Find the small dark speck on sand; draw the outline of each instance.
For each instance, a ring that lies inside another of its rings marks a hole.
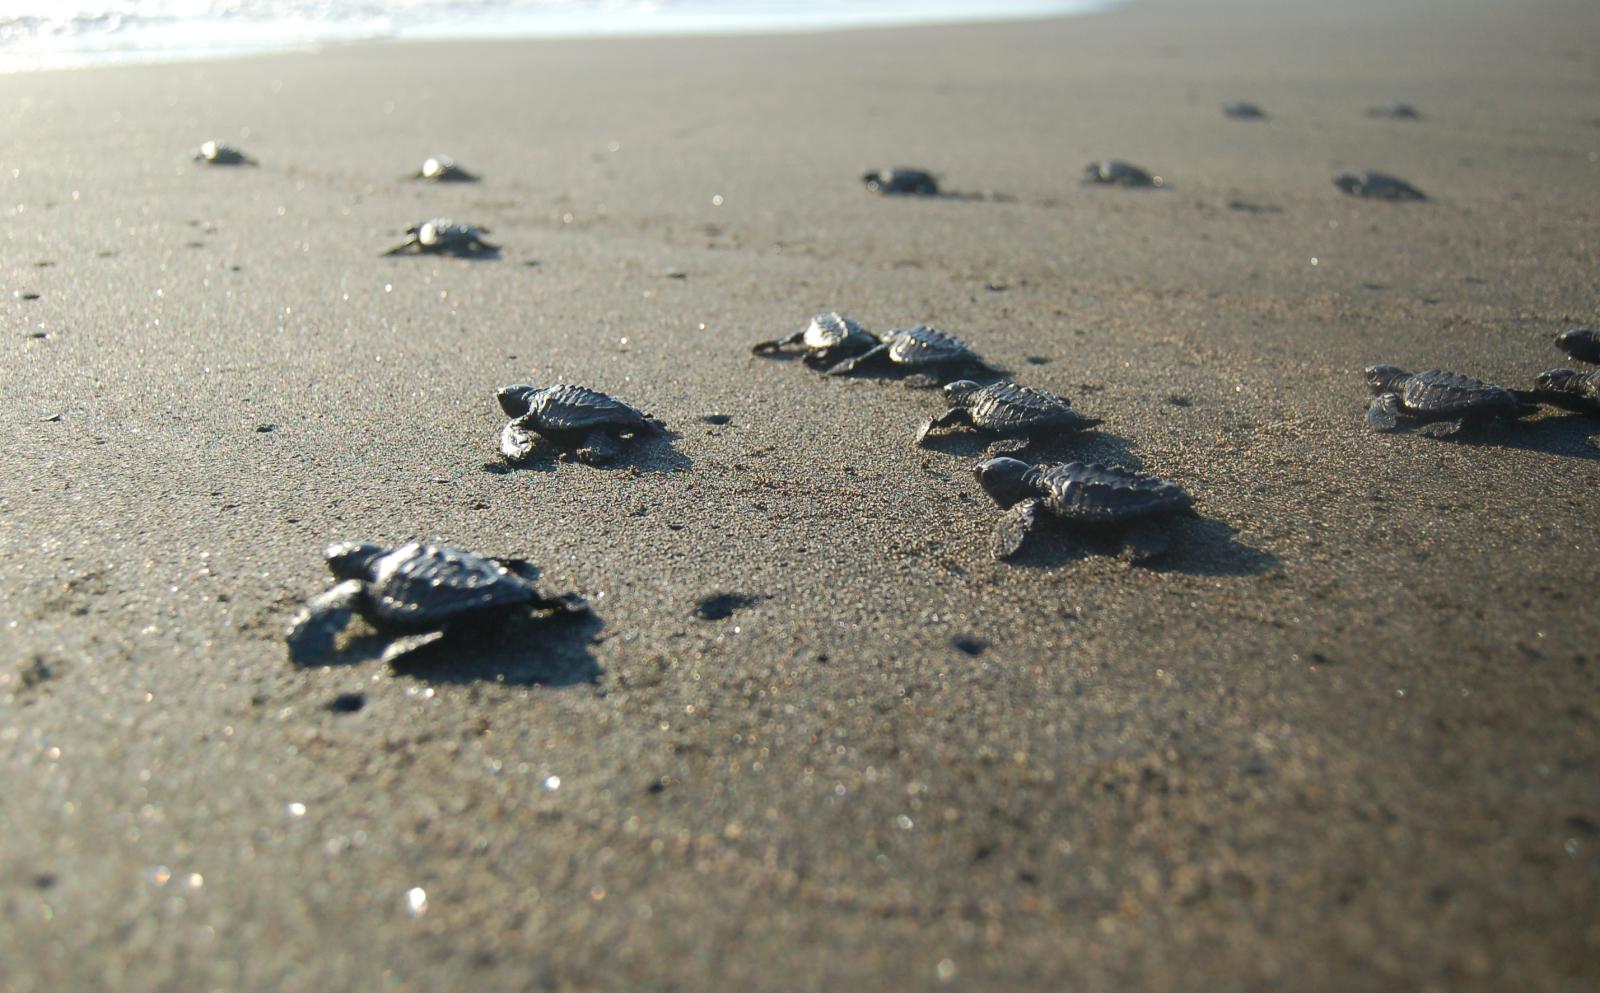
[[[58,880],[57,874],[45,872],[36,874],[32,879],[32,883],[35,888],[40,890],[49,889],[55,886]]]
[[[542,266],[542,260],[530,259],[523,262],[524,267],[536,268]]]
[[[725,425],[731,422],[733,419],[731,415],[723,414],[710,414],[702,417],[701,421],[707,424],[714,425]]]
[[[35,340],[42,340],[47,339],[51,336],[46,332],[31,332],[28,337]]]
[[[59,413],[55,413],[41,417],[41,421],[47,423],[60,422],[63,418],[63,414]]]
[[[736,593],[718,593],[701,599],[694,610],[694,615],[703,620],[719,620],[728,618],[737,610],[748,607],[760,602],[761,596]]]
[[[46,268],[55,266],[55,262],[51,260],[40,260],[35,263],[35,266],[41,268]]]
[[[40,294],[36,292],[26,291],[16,291],[15,295],[18,299],[26,301],[36,300],[40,298]]]
[[[671,279],[682,280],[687,279],[688,273],[682,270],[670,269],[662,272],[662,277]]]
[[[1007,284],[995,282],[986,282],[985,289],[990,292],[1004,292],[1011,288]]]
[[[1042,356],[1027,356],[1025,360],[1029,365],[1043,365],[1047,364],[1051,361],[1048,357]]]
[[[348,692],[339,694],[327,704],[327,709],[334,713],[353,713],[362,710],[366,703],[365,694],[360,692]]]
[[[268,423],[257,425],[255,429],[257,433],[269,433],[275,431],[275,425]]]
[[[1574,815],[1566,818],[1565,824],[1568,829],[1587,836],[1592,836],[1600,833],[1600,827],[1594,820],[1582,815]]]
[[[951,638],[952,646],[966,655],[974,657],[981,655],[988,647],[988,642],[973,635],[958,635]]]
[[[1182,408],[1187,408],[1193,404],[1187,397],[1180,395],[1171,395],[1167,397],[1167,401],[1170,405]]]

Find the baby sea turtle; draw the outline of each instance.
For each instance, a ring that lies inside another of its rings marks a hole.
[[[193,155],[194,162],[203,162],[208,165],[221,165],[225,166],[240,165],[257,166],[258,162],[235,147],[212,140],[202,144]]]
[[[497,390],[496,399],[503,411],[513,418],[502,430],[499,448],[506,459],[513,462],[523,461],[530,456],[539,437],[544,437],[562,449],[563,458],[571,457],[586,464],[604,464],[620,454],[617,442],[624,438],[661,432],[663,428],[658,421],[628,404],[607,394],[581,386],[559,384],[544,388],[523,384],[513,384]]]
[[[380,631],[397,635],[382,652],[386,663],[440,639],[452,623],[478,615],[513,608],[547,609],[578,614],[588,609],[582,598],[570,594],[546,598],[532,583],[533,568],[520,560],[493,559],[460,549],[412,543],[391,549],[369,542],[343,542],[332,545],[324,552],[330,570],[339,583],[309,601],[287,632],[290,658],[297,663],[314,663],[330,657],[337,637],[358,613]]]
[[[1374,397],[1365,418],[1374,431],[1396,430],[1402,421],[1430,424],[1425,433],[1436,436],[1453,434],[1470,424],[1499,419],[1514,420],[1536,412],[1537,407],[1507,389],[1456,373],[1436,369],[1412,374],[1394,365],[1376,365],[1365,369],[1365,378]]]
[[[930,386],[938,384],[938,372],[957,368],[986,369],[987,367],[966,342],[955,335],[920,324],[909,328],[892,330],[881,336],[878,343],[865,352],[829,367],[824,374],[830,376],[848,374],[868,364],[885,360],[911,374],[906,378],[909,385]]]
[[[870,192],[891,195],[918,195],[933,196],[939,193],[938,185],[934,176],[926,170],[903,167],[896,167],[878,171],[869,172],[863,175],[862,180]]]
[[[994,558],[1003,559],[1016,555],[1042,515],[1094,530],[1131,525],[1121,531],[1121,554],[1131,562],[1144,562],[1161,555],[1169,545],[1168,535],[1151,519],[1184,510],[1192,506],[1192,498],[1175,483],[1116,466],[1076,462],[1033,466],[1014,458],[1000,457],[975,464],[974,475],[987,494],[1006,510],[996,526],[991,551]]]
[[[1006,381],[984,386],[970,380],[960,380],[944,386],[944,393],[951,406],[942,414],[924,423],[917,433],[916,442],[921,445],[933,430],[964,423],[981,432],[1004,437],[1023,438],[1029,443],[1049,437],[1076,433],[1101,424],[1100,420],[1082,416],[1073,409],[1067,399],[1052,393]]]
[[[499,246],[488,243],[482,236],[490,231],[486,228],[476,228],[470,225],[443,218],[437,218],[406,228],[407,240],[380,254],[387,256],[405,253],[419,254],[436,253],[467,257],[489,254],[499,251]]]
[[[1404,200],[1422,201],[1427,199],[1426,195],[1407,182],[1395,176],[1373,171],[1366,171],[1359,175],[1352,173],[1341,173],[1334,178],[1333,183],[1345,193],[1365,198],[1399,201]]]
[[[1588,328],[1574,328],[1563,332],[1555,338],[1556,347],[1575,360],[1600,365],[1600,333]]]
[[[437,182],[477,182],[479,177],[462,167],[454,160],[447,156],[441,155],[426,159],[418,172],[412,174],[409,178]]]
[[[1583,372],[1571,369],[1555,369],[1540,374],[1536,377],[1535,388],[1528,396],[1532,400],[1573,411],[1592,414],[1600,414],[1600,370]]]
[[[1412,105],[1401,102],[1382,106],[1370,107],[1365,112],[1367,117],[1400,120],[1419,120],[1423,115]]]
[[[1153,175],[1141,167],[1126,162],[1115,160],[1104,160],[1090,163],[1084,169],[1085,182],[1089,183],[1141,188],[1159,187],[1163,185],[1162,177]]]
[[[828,312],[815,315],[805,328],[781,339],[759,342],[751,348],[753,354],[764,355],[776,354],[786,347],[797,345],[805,347],[807,362],[825,364],[866,351],[878,344],[878,338],[856,322],[836,312]]]
[[[1265,111],[1258,105],[1245,101],[1240,101],[1224,105],[1222,109],[1224,114],[1231,119],[1246,120],[1261,120],[1267,117]]]

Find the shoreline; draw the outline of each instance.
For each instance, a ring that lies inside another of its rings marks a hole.
[[[1599,318],[1600,144],[1587,12],[1566,1],[1419,0],[1419,4],[1148,0],[1110,17],[813,35],[362,46],[318,54],[12,76],[0,177],[11,222],[0,242],[0,396],[0,767],[12,788],[0,816],[0,989],[296,991],[560,988],[798,990],[1506,989],[1577,993],[1600,955],[1600,655],[1585,592],[1600,582],[1600,427],[1556,412],[1454,441],[1367,429],[1364,366],[1447,367],[1513,386],[1564,363],[1550,339]],[[965,337],[988,360],[1105,423],[1044,458],[1118,463],[1179,482],[1197,500],[1163,560],[1137,569],[1054,530],[1015,565],[989,558],[998,511],[971,476],[985,443],[962,433],[911,444],[940,398],[887,380],[827,378],[749,350],[833,308],[878,331],[923,320]],[[326,545],[427,540],[534,563],[542,592],[585,595],[588,621],[517,620],[395,668],[353,652],[346,665],[298,669],[286,659],[285,628],[327,581]],[[500,385],[562,381],[604,389],[661,419],[672,433],[611,470],[549,460],[510,472],[496,458]],[[490,229],[498,259],[379,258],[407,226],[443,214]],[[859,177],[886,164],[926,167],[962,199],[875,198]],[[1343,195],[1332,175],[1369,167],[1413,181],[1432,202],[1386,205]],[[1084,162],[1125,158],[1165,177],[1161,191],[1084,187]],[[445,188],[400,178],[441,152],[485,178]],[[238,143],[258,169],[198,168],[187,156],[208,138]],[[1403,99],[1423,111],[1416,122],[1373,120],[1364,108]],[[1226,120],[1232,100],[1262,103],[1267,121]],[[715,596],[731,616],[696,615]]]

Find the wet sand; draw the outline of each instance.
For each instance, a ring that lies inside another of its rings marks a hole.
[[[1552,334],[1600,318],[1597,18],[1586,2],[1149,2],[1113,14],[1039,23],[782,37],[386,46],[202,64],[5,76],[0,394],[0,987],[9,990],[817,990],[1584,990],[1600,964],[1600,683],[1593,595],[1600,569],[1600,425],[1559,413],[1456,441],[1366,431],[1362,366],[1450,367],[1516,386],[1561,363]],[[747,349],[834,307],[878,330],[924,320],[956,332],[1024,381],[1065,394],[1105,428],[1060,455],[1121,462],[1175,479],[1197,496],[1166,560],[1147,570],[1043,541],[1017,566],[988,560],[995,510],[969,476],[982,441],[910,442],[938,398],[888,381],[829,380]],[[282,629],[326,580],[319,549],[344,538],[433,539],[538,563],[546,590],[590,596],[593,621],[511,623],[394,672],[376,660],[300,671],[286,661]],[[510,473],[495,465],[497,385],[561,379],[609,389],[662,418],[677,435],[609,471],[547,461]],[[442,213],[491,228],[500,259],[378,258],[408,224]],[[856,180],[867,168],[926,165],[966,199],[875,199]],[[1359,202],[1329,183],[1347,168],[1395,172],[1433,197],[1419,206]],[[1160,192],[1081,188],[1083,162],[1125,157],[1164,176]],[[398,178],[438,151],[485,175],[480,184],[430,188]],[[198,169],[185,154],[208,136],[240,144],[260,169]],[[724,592],[760,598],[719,621],[693,616],[700,599]],[[1365,107],[1413,102],[1422,121],[1371,120]],[[1225,120],[1231,100],[1262,103],[1267,122]]]

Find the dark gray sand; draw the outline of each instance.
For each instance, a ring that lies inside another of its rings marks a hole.
[[[0,990],[37,990],[1506,990],[1588,990],[1600,965],[1599,423],[1560,413],[1456,442],[1365,429],[1362,366],[1451,367],[1515,386],[1562,362],[1551,336],[1600,317],[1597,20],[1590,2],[1149,2],[1116,14],[1043,23],[767,38],[389,46],[219,63],[4,76],[0,509]],[[747,349],[833,307],[879,330],[923,320],[965,336],[989,359],[1107,422],[1068,455],[1124,462],[1181,482],[1198,500],[1163,564],[1144,570],[1042,543],[1022,566],[987,560],[994,509],[968,474],[982,442],[960,435],[912,447],[938,397],[884,381],[830,380]],[[300,672],[285,660],[284,625],[326,581],[319,549],[346,538],[436,539],[540,564],[544,588],[589,595],[596,621],[510,624],[394,673],[375,661]],[[500,384],[560,378],[616,392],[679,433],[621,468],[494,469]],[[378,258],[406,226],[439,214],[491,228],[500,259]],[[874,198],[859,175],[893,163],[928,164],[950,192],[1005,194],[1000,200]],[[1394,206],[1341,196],[1333,173],[1370,167],[1408,178],[1433,202]],[[1164,191],[1085,189],[1083,163],[1118,156],[1162,175]],[[399,178],[441,148],[482,170],[477,186],[425,187]],[[259,158],[258,169],[197,168],[188,152],[212,136]],[[1215,108],[1240,97],[1271,104],[1271,121],[1242,129]],[[1363,109],[1403,99],[1424,111],[1420,122],[1373,121]],[[751,598],[720,621],[694,611],[722,593]]]

